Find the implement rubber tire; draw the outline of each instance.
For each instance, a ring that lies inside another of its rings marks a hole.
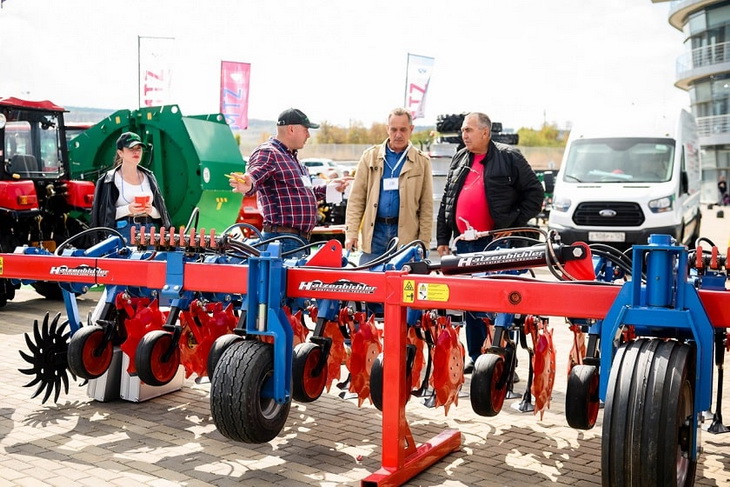
[[[312,372],[321,358],[323,352],[321,347],[315,343],[307,342],[298,344],[294,350],[292,368],[292,399],[301,402],[312,402],[319,398],[327,384],[328,372],[326,362],[319,375],[315,377]]]
[[[379,411],[382,411],[383,401],[383,374],[384,368],[383,357],[383,353],[380,353],[373,361],[370,374],[370,397],[373,404]],[[401,399],[401,406],[408,402],[411,396],[410,391],[410,386],[412,379],[412,371],[407,369],[404,387]]]
[[[279,405],[273,398],[262,397],[262,392],[273,378],[273,346],[259,341],[247,340],[234,343],[223,353],[211,379],[210,408],[214,423],[224,437],[237,441],[258,444],[270,441],[280,433],[288,417],[291,401]]]
[[[168,384],[177,374],[180,364],[180,357],[181,355],[179,347],[175,344],[171,355],[168,360],[163,362],[162,358],[172,344],[173,334],[162,330],[154,330],[146,334],[138,344],[135,355],[135,364],[138,376],[144,383],[153,386],[160,386]]]
[[[693,379],[694,354],[689,346],[673,340],[641,339],[620,345],[611,369],[604,413],[602,444],[602,484],[616,487],[648,485],[691,487],[694,483],[697,464],[689,456],[694,395]]]
[[[508,390],[507,379],[507,371],[505,365],[504,358],[500,355],[492,353],[487,353],[479,356],[474,365],[470,387],[470,398],[473,409],[476,414],[489,417],[496,416],[501,410]]]
[[[35,290],[36,292],[45,298],[51,300],[63,300],[63,292],[58,282],[40,281],[35,281],[31,285]]]
[[[221,336],[216,339],[210,349],[207,361],[207,376],[211,378],[221,357],[227,348],[232,344],[243,340],[242,337],[235,334],[227,334]]]
[[[586,430],[593,428],[596,422],[600,407],[599,390],[599,378],[597,366],[587,365],[576,365],[571,369],[567,384],[565,404],[565,415],[568,423],[572,428]]]
[[[111,340],[104,344],[100,354],[95,352],[103,342],[105,333],[102,327],[98,325],[80,327],[70,338],[67,353],[67,360],[70,371],[79,378],[88,380],[97,378],[104,374],[108,369],[112,361],[113,355],[113,345]]]

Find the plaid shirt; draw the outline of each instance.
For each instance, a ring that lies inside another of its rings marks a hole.
[[[280,141],[272,137],[266,142],[258,146],[250,156],[246,171],[253,177],[253,187],[250,193],[257,192],[257,200],[262,211],[265,224],[291,227],[305,233],[311,232],[317,222],[317,200],[324,199],[326,191],[326,185],[310,187],[305,186],[303,178],[310,179],[308,171],[297,159],[297,151],[291,151]]]

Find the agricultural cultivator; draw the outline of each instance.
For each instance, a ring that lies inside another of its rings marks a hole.
[[[118,348],[130,359],[127,371],[151,386],[164,386],[183,368],[186,375],[209,376],[211,416],[220,432],[233,441],[265,443],[280,434],[287,420],[291,401],[314,402],[335,383],[361,405],[369,400],[383,413],[382,468],[362,481],[363,486],[401,484],[461,445],[461,433],[449,429],[417,447],[406,418],[406,403],[415,396],[451,415],[464,383],[464,352],[453,310],[480,312],[489,334],[471,377],[469,399],[475,413],[488,417],[499,414],[512,389],[518,347],[526,349],[530,357],[526,391],[518,408],[540,414],[549,406],[556,372],[552,330],[565,325],[574,333],[565,406],[567,423],[580,430],[594,427],[603,401],[602,475],[604,485],[693,485],[699,450],[699,422],[711,408],[714,364],[721,375],[730,323],[730,295],[726,292],[728,261],[711,242],[700,238],[694,251],[675,244],[669,236],[655,235],[626,255],[602,245],[562,244],[551,235],[535,238],[501,233],[483,252],[445,256],[437,263],[426,260],[426,247],[420,242],[392,246],[382,257],[361,268],[348,263],[338,240],[304,246],[292,253],[281,253],[280,241],[264,242],[255,228],[235,233],[232,227],[220,233],[191,230],[132,231],[128,243],[111,228],[104,239],[83,250],[73,247],[73,237],[51,253],[40,248],[20,247],[12,254],[0,254],[0,277],[15,282],[58,281],[63,289],[68,319],[46,316],[25,336],[29,351],[21,351],[35,396],[57,400],[73,378],[93,380],[105,375]],[[85,321],[79,315],[76,296],[101,283],[106,288],[94,312]],[[724,432],[719,392],[710,431]],[[526,274],[536,267],[546,267],[556,279],[547,282]],[[382,303],[383,315],[370,313],[369,303]]]

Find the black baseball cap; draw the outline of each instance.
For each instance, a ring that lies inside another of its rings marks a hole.
[[[278,126],[293,125],[302,125],[311,129],[318,129],[321,125],[312,123],[302,111],[294,108],[289,108],[281,113],[278,118],[277,124]]]
[[[125,132],[117,139],[116,144],[117,149],[120,150],[123,148],[132,148],[139,145],[146,149],[148,147],[141,140],[140,136],[133,132]]]

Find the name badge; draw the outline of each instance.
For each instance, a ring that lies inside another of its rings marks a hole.
[[[308,176],[301,176],[304,187],[310,188],[313,186],[312,183],[311,178]]]
[[[385,178],[384,181],[383,186],[384,190],[398,190],[398,178]]]

